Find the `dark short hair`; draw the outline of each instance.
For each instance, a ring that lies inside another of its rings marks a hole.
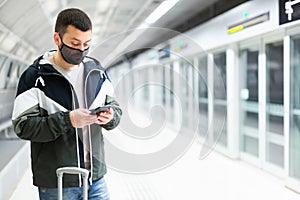
[[[84,32],[90,30],[92,30],[92,24],[90,19],[86,13],[79,9],[75,8],[71,8],[63,10],[58,14],[55,26],[55,32],[59,32],[62,37],[65,34],[66,30],[69,25],[73,25],[76,28]]]

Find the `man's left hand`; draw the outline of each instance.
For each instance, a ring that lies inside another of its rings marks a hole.
[[[112,108],[108,108],[105,112],[101,112],[98,114],[97,115],[98,121],[97,123],[102,125],[105,124],[106,124],[113,119],[114,113],[113,109]]]

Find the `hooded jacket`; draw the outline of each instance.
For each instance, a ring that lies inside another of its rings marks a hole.
[[[78,133],[83,130],[74,128],[70,121],[69,112],[77,108],[78,102],[76,95],[72,86],[65,77],[58,72],[51,64],[40,62],[43,58],[41,55],[38,59],[24,71],[19,80],[12,118],[14,130],[18,137],[31,141],[31,157],[33,177],[33,184],[40,187],[52,188],[57,187],[57,182],[56,169],[62,167],[82,167],[83,160],[82,151],[82,143]],[[112,120],[104,125],[93,124],[88,127],[88,131],[90,139],[91,171],[91,180],[97,180],[103,176],[106,172],[106,167],[104,157],[104,145],[102,131],[102,127],[108,130],[113,129],[119,124],[122,112],[116,100],[112,96],[106,95],[104,105],[110,105],[114,111],[114,116]],[[86,56],[83,61],[84,67],[84,95],[87,108],[89,108],[102,90],[108,90],[102,87],[112,86],[106,71],[97,60]],[[64,187],[77,187],[81,185],[81,179],[80,175],[72,175],[66,174],[64,177]]]

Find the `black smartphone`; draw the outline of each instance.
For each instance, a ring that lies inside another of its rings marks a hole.
[[[91,114],[95,115],[101,113],[99,112],[104,112],[112,106],[100,106],[102,107],[98,107],[94,109],[92,109],[90,110],[90,114]]]

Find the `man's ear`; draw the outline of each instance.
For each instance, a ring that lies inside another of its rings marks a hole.
[[[53,39],[54,37],[54,43],[55,41],[56,46],[60,46],[60,37],[58,32],[54,32]]]

